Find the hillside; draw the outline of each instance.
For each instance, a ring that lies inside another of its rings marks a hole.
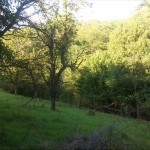
[[[0,150],[11,149],[48,149],[58,146],[59,142],[76,133],[83,134],[88,134],[103,128],[107,128],[113,124],[115,128],[115,137],[121,140],[118,142],[125,143],[127,150],[130,146],[131,149],[143,149],[147,150],[150,149],[150,123],[145,121],[139,120],[135,120],[107,114],[95,112],[97,113],[94,115],[88,115],[89,109],[79,109],[74,107],[70,107],[65,104],[57,103],[57,111],[50,111],[49,101],[41,100],[36,100],[35,103],[33,101],[25,105],[23,105],[32,99],[24,97],[10,94],[1,91],[0,94]]]

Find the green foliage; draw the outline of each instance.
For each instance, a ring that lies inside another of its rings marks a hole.
[[[89,71],[89,70],[85,68],[85,69],[82,70],[81,76],[77,82],[77,86],[78,86],[79,93],[82,97],[83,99],[87,100],[94,105],[95,102],[100,103],[104,102],[102,101],[107,101],[107,100],[109,96],[107,93],[107,85],[105,83],[105,78],[104,74],[102,74],[98,72],[93,73]]]
[[[88,113],[88,115],[95,116],[95,111],[93,110],[89,110]]]
[[[99,106],[102,105],[111,105],[114,101],[118,103],[118,108],[125,112],[128,110],[141,115],[145,113],[148,114],[147,107],[144,111],[145,105],[149,100],[148,100],[150,84],[150,65],[149,61],[150,57],[150,19],[149,2],[147,1],[140,5],[134,16],[132,18],[118,22],[98,22],[94,21],[77,23],[74,14],[79,8],[78,2],[74,1],[67,1],[65,0],[60,4],[54,1],[48,5],[44,2],[39,4],[42,9],[41,12],[41,17],[45,18],[45,22],[39,22],[38,24],[34,24],[34,29],[29,27],[20,29],[15,32],[8,32],[13,35],[6,36],[11,40],[0,40],[0,52],[1,76],[0,81],[1,87],[11,92],[18,90],[19,94],[30,96],[32,95],[43,97],[50,95],[52,100],[58,97],[72,104],[75,98],[81,98],[77,101],[83,101],[87,105]],[[7,8],[7,2],[5,7]],[[70,70],[66,68],[72,68]]]
[[[11,49],[7,48],[9,47],[7,46],[6,45],[2,39],[0,39],[0,67],[4,67],[10,64],[13,59],[13,57]]]
[[[78,28],[78,33],[77,40],[79,41],[80,45],[80,47],[82,50],[85,49],[86,54],[92,54],[97,51],[103,50],[107,50],[108,48],[109,38],[109,34],[112,32],[116,25],[116,22],[106,22],[102,23],[92,21],[87,23],[83,22],[81,24]]]
[[[15,92],[13,91],[20,92],[17,94],[22,94],[21,90],[17,90],[20,89],[24,89],[24,94],[22,95],[31,96],[33,97],[35,90],[36,92],[37,85],[43,84],[42,83],[41,74],[39,70],[40,70],[41,66],[46,62],[42,59],[44,58],[43,48],[42,44],[38,42],[36,38],[32,39],[28,37],[34,37],[35,33],[32,29],[28,28],[25,28],[21,29],[13,35],[8,36],[9,40],[4,40],[4,41],[7,46],[11,51],[13,58],[9,64],[5,67],[3,69],[3,73],[1,77],[2,81],[1,80],[2,86],[2,87],[8,91]],[[25,91],[25,87],[29,87],[31,88],[27,88]],[[27,93],[31,93],[29,94],[27,95]],[[6,49],[5,52],[6,54]]]
[[[109,50],[108,52],[100,53],[95,57],[96,56],[90,57],[92,58],[88,60],[86,68],[81,69],[80,73],[80,77],[77,80],[77,86],[78,92],[81,97],[84,101],[83,102],[84,104],[95,105],[109,105],[115,101],[117,101],[117,103],[118,109],[122,109],[122,111],[125,111],[126,107],[131,108],[127,110],[135,115],[136,109],[136,104],[137,96],[140,101],[140,104],[144,104],[147,98],[146,98],[149,93],[148,91],[150,82],[148,78],[149,78],[149,73],[146,73],[146,69],[144,65],[140,63],[136,63],[134,66],[128,65],[127,66],[128,62],[125,63],[123,59],[121,63],[121,61],[116,59],[115,54],[112,58],[112,54],[110,57]],[[91,65],[90,66],[90,62],[95,62]],[[144,86],[146,90],[142,91]],[[142,107],[141,109],[141,115],[142,113]],[[135,91],[136,93],[138,95],[135,95]],[[107,60],[106,58],[107,55]],[[134,67],[133,69],[131,68]]]
[[[109,105],[115,101],[117,101],[118,109],[122,109],[122,111],[126,111],[126,108],[129,114],[133,114],[137,113],[137,117],[140,113],[142,116],[144,109],[144,103],[148,102],[147,98],[149,94],[149,78],[150,74],[149,71],[150,67],[149,63],[150,55],[150,47],[149,30],[150,32],[149,23],[150,21],[148,16],[150,15],[149,6],[149,2],[145,2],[139,9],[133,17],[127,20],[122,21],[117,23],[116,26],[111,25],[112,29],[105,33],[108,38],[107,43],[107,52],[94,52],[86,61],[83,66],[80,70],[80,75],[77,79],[77,84],[78,92],[81,97],[84,101],[84,103],[95,105],[95,103],[98,105]],[[100,32],[92,30],[92,25],[91,27],[92,32],[90,34],[92,39],[93,37],[98,39],[99,38],[93,33],[97,33],[100,37]],[[90,45],[93,49],[98,49],[94,47],[95,41],[99,42],[97,45],[101,46],[100,41],[102,42],[104,40],[93,40]],[[144,17],[142,19],[143,13]],[[143,105],[143,107],[139,106]]]

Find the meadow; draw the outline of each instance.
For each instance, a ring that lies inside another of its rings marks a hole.
[[[57,101],[57,110],[53,112],[50,108],[50,102],[46,100],[38,100],[32,101],[26,105],[24,105],[32,99],[30,98],[19,96],[14,95],[1,91],[0,94],[0,150],[19,149],[52,149],[60,147],[60,143],[72,135],[77,134],[87,135],[97,131],[101,129],[106,129],[113,125],[115,130],[114,134],[116,141],[120,143],[125,145],[127,149],[143,149],[147,150],[150,149],[150,123],[146,121],[140,120],[136,120],[115,115],[97,112],[96,111],[94,115],[90,115],[89,109],[79,109],[75,107],[71,107],[66,104]]]

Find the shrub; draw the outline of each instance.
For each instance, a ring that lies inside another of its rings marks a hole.
[[[95,115],[95,111],[93,110],[89,110],[88,113],[88,115],[94,116]]]
[[[115,131],[115,127],[114,124],[109,127],[104,129],[101,129],[94,133],[89,135],[85,135],[79,134],[77,133],[71,136],[65,141],[63,143],[61,149],[70,150],[102,150],[109,150],[114,149],[112,150],[118,149],[117,145],[118,145],[114,135]]]

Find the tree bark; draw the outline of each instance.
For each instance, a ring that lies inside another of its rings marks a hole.
[[[50,92],[51,104],[51,110],[55,111],[56,109],[56,102],[57,92],[56,88],[53,87],[53,90],[52,88]]]
[[[17,95],[17,86],[15,86],[14,90],[14,94]]]
[[[32,81],[32,83],[34,90],[34,98],[37,98],[38,90],[37,80],[33,72],[33,69],[27,68],[27,72],[28,71]]]
[[[55,98],[51,98],[51,110],[55,111],[56,109],[55,103],[56,99]]]
[[[37,84],[34,84],[33,82],[34,92],[34,98],[37,98],[38,91],[37,88]]]

